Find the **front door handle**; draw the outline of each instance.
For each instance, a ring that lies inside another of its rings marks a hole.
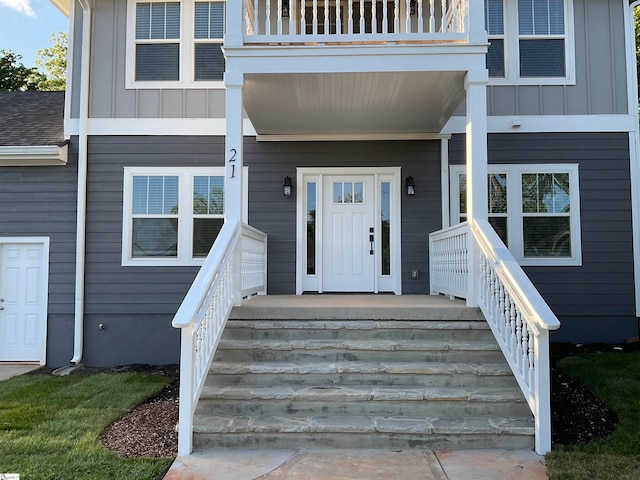
[[[370,251],[370,255],[373,255],[374,253],[374,228],[370,226],[369,231]]]

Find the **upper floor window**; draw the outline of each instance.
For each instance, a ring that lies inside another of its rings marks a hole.
[[[543,84],[571,84],[575,82],[574,76],[573,9],[571,0],[485,0],[485,25],[490,43],[486,61],[492,83]]]
[[[498,235],[521,265],[581,265],[578,165],[499,165],[493,164],[488,166],[488,220]],[[466,207],[466,175],[464,166],[452,166],[451,171],[451,192],[452,222],[461,222],[467,220]]]
[[[181,2],[169,2],[129,0],[128,7],[127,46],[127,88],[182,88],[189,85],[212,87],[221,87],[225,68],[225,60],[222,51],[222,46],[225,28],[225,4],[223,0],[201,1],[185,0]]]

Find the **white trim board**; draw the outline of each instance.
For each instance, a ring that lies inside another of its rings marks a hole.
[[[487,117],[489,133],[609,132],[635,132],[637,120],[634,115],[570,115],[524,116],[493,116]],[[91,118],[88,123],[88,135],[113,136],[117,135],[130,136],[134,135],[191,136],[224,136],[226,132],[226,118],[193,119],[168,118],[164,119],[132,118]],[[463,116],[455,116],[450,119],[441,132],[435,134],[427,132],[420,134],[410,134],[414,138],[440,138],[465,132],[467,119]],[[332,137],[310,135],[306,136],[282,136],[281,141],[348,140],[352,138],[337,136]],[[79,135],[78,119],[67,119],[65,123],[65,136]],[[243,119],[243,136],[258,136],[249,119]],[[274,135],[259,138],[263,140],[278,140]],[[387,138],[403,140],[404,136],[395,136]],[[376,135],[377,140],[385,137]]]
[[[67,161],[68,148],[67,144],[60,146],[56,145],[34,146],[0,146],[0,166],[37,166],[66,165]]]

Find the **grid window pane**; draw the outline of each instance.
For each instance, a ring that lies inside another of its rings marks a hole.
[[[194,218],[193,225],[193,258],[199,258],[206,257],[211,249],[223,225],[224,221],[222,218]]]
[[[316,230],[316,182],[307,182],[307,247],[306,251],[307,259],[307,275],[315,275],[316,271],[316,250],[315,246]]]
[[[178,214],[178,195],[179,193],[177,176],[137,176],[133,178],[133,190],[132,213],[138,215],[174,215]]]
[[[381,182],[381,234],[381,264],[382,275],[390,275],[391,271],[390,267],[391,259],[390,248],[391,250],[390,239],[390,211],[391,201],[390,194],[391,182]]]
[[[225,68],[225,59],[221,49],[221,44],[215,43],[199,43],[195,45],[195,66],[194,77],[196,81],[219,81],[223,80]]]
[[[486,66],[489,72],[489,77],[504,77],[505,75],[504,39],[490,39],[490,43],[486,57]]]
[[[193,194],[193,213],[201,215],[224,215],[224,177],[220,176],[195,176],[193,183],[194,187]]]
[[[159,2],[141,3],[136,4],[136,39],[140,40],[180,39],[180,4],[176,2],[169,3]]]
[[[506,174],[488,174],[488,192],[489,196],[488,203],[488,213],[507,213],[507,178]]]
[[[563,39],[532,39],[523,40],[521,39],[519,43],[520,49],[520,73],[521,77],[565,77],[565,44]]]
[[[504,15],[503,0],[485,0],[485,29],[489,35],[504,35]]]
[[[132,256],[137,258],[144,257],[176,257],[178,248],[178,218],[134,218],[132,226]]]
[[[180,60],[179,47],[179,43],[163,43],[159,44],[136,44],[136,56],[135,77],[136,81],[179,81],[179,66]]]
[[[556,173],[552,174],[522,174],[522,205],[524,213],[548,213],[561,214],[570,212],[570,194],[569,175],[566,173]]]
[[[507,248],[508,246],[508,235],[507,226],[508,224],[506,216],[497,217],[491,216],[487,219]]]
[[[194,16],[194,39],[221,39],[224,37],[225,25],[225,4],[221,2],[196,2]]]
[[[523,217],[523,230],[524,252],[525,257],[571,257],[571,243],[570,220],[569,216],[561,217],[537,217]]]

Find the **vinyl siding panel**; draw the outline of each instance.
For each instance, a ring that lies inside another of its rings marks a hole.
[[[49,256],[47,339],[47,365],[53,367],[67,364],[73,355],[74,300],[76,217],[77,165],[77,143],[73,142],[69,147],[68,163],[63,166],[17,167],[0,167],[0,237],[41,236],[50,237]]]
[[[638,334],[635,313],[628,133],[591,133],[583,134],[489,134],[489,163],[579,163],[582,248],[583,265],[579,267],[525,267],[525,271],[562,322],[562,328],[552,334],[553,341],[590,342],[618,342]],[[451,141],[450,163],[464,163],[464,136],[455,136]]]

